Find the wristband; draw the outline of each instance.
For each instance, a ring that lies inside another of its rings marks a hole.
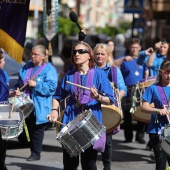
[[[156,113],[159,113],[159,109],[156,109]]]
[[[51,110],[51,111],[55,110],[58,111],[58,109],[54,109],[56,108],[52,109]]]

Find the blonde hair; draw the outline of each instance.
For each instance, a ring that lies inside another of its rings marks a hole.
[[[109,46],[107,44],[101,43],[99,44],[97,44],[94,48],[94,55],[96,55],[97,51],[99,48],[105,50],[107,54],[109,57],[107,61],[110,65],[111,66],[115,66],[114,62],[113,61],[113,56]]]
[[[45,47],[44,45],[37,45],[33,47],[32,50],[38,50],[42,56],[43,54],[44,56],[43,63],[47,63],[48,61],[48,51]]]

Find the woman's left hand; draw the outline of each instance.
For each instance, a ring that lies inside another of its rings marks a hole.
[[[30,80],[29,79],[28,84],[30,87],[35,87],[36,85],[36,81],[32,80]]]

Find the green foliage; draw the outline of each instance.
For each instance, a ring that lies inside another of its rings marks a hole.
[[[78,34],[79,31],[76,25],[76,23],[73,23],[70,19],[61,17],[59,15],[58,20],[58,33],[62,34],[66,36],[77,34]]]
[[[132,23],[127,21],[124,21],[119,23],[120,26],[119,27],[125,30],[130,29],[132,25]]]
[[[96,32],[99,34],[105,34],[112,37],[113,38],[114,38],[116,34],[121,33],[125,33],[126,30],[130,28],[131,28],[131,22],[127,22],[123,21],[125,22],[120,22],[120,26],[118,27],[114,27],[108,26],[104,28],[99,28],[101,27],[96,28]]]
[[[99,34],[105,34],[109,36],[114,37],[117,33],[118,35],[118,29],[115,27],[111,27],[99,28],[100,27],[96,28],[96,32]]]

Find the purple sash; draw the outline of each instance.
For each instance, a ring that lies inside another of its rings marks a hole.
[[[84,95],[82,92],[80,95],[80,100],[81,104],[85,104],[93,100],[94,99],[90,97],[90,92],[89,90],[85,90]],[[91,69],[88,71],[86,83],[86,87],[91,88],[93,85],[94,69]],[[81,82],[80,78],[80,74],[77,70],[74,74],[74,83],[79,84]],[[76,95],[78,91],[78,87],[76,86],[74,86],[74,91]]]
[[[33,64],[31,62],[31,67],[27,70],[26,75],[23,81],[21,82],[25,85],[28,81],[29,80],[33,79],[32,78],[37,76],[43,69],[44,68],[46,68],[44,67],[48,64],[47,63],[43,63],[33,75],[31,76],[33,68]],[[27,95],[31,96],[30,95],[29,88],[26,86],[25,90]]]
[[[157,89],[159,94],[162,101],[162,105],[164,105],[168,106],[169,102],[168,104],[168,100],[165,94],[165,92],[163,88],[160,84],[161,83],[157,83]],[[167,119],[169,119],[168,117],[170,116],[168,116]],[[170,120],[168,120],[168,121],[169,121]]]
[[[168,107],[168,101],[165,95],[165,93],[162,86],[161,87],[160,83],[157,83],[157,86],[158,92],[162,101],[163,106],[164,105],[167,105]]]

